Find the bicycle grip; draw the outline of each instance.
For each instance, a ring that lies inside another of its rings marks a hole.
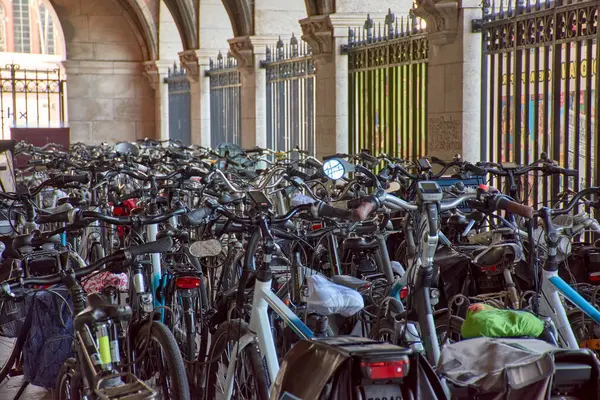
[[[172,237],[166,236],[156,241],[147,243],[141,245],[133,246],[126,250],[132,258],[140,255],[152,253],[164,253],[170,251],[173,245]]]
[[[564,170],[563,174],[567,176],[573,177],[577,177],[578,175],[578,171],[573,169],[564,169]]]
[[[188,167],[187,169],[186,167],[184,174],[186,178],[199,177],[204,177],[206,174],[198,168],[194,167]]]
[[[359,153],[359,158],[366,162],[374,164],[378,164],[379,163],[379,159],[378,159],[365,151],[363,151]]]
[[[311,176],[301,171],[295,170],[294,170],[290,172],[291,177],[292,176],[295,176],[303,180],[303,181],[307,181],[310,180]]]
[[[322,167],[322,165],[314,159],[309,158],[305,160],[305,163],[308,167],[316,169],[321,169]]]
[[[359,207],[364,203],[368,203],[368,202],[372,203],[375,201],[373,196],[362,196],[348,201],[347,204],[348,209],[355,209]]]
[[[351,219],[352,217],[352,211],[335,207],[334,207],[324,203],[320,203],[317,210],[318,217],[332,218]]]
[[[369,214],[375,209],[376,205],[377,204],[373,201],[367,201],[363,203],[359,206],[360,207],[355,208],[352,213],[352,219],[356,221],[362,221],[366,220]]]
[[[66,175],[60,176],[54,179],[55,183],[60,185],[77,182],[76,183],[86,184],[89,183],[89,178],[87,174],[83,175]]]
[[[212,209],[208,207],[202,207],[191,212],[185,215],[185,221],[186,225],[195,226],[201,225],[204,221],[204,219],[212,213]]]
[[[500,197],[496,202],[496,207],[499,209],[503,209],[513,214],[521,216],[525,218],[532,218],[534,211],[532,207],[512,201],[502,197]]]
[[[43,215],[39,215],[36,217],[36,221],[38,224],[55,223],[69,223],[69,213],[67,210],[66,212],[56,213],[57,214]]]

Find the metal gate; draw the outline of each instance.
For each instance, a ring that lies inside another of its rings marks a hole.
[[[426,155],[427,147],[427,68],[429,45],[426,35],[423,31],[421,21],[411,13],[406,17],[396,18],[390,11],[385,19],[383,26],[379,23],[377,30],[373,20],[368,16],[363,28],[350,28],[348,44],[342,50],[348,53],[349,71],[349,134],[350,152],[355,153],[363,149],[369,149],[373,155],[383,152],[394,157],[412,158]]]
[[[311,155],[315,155],[315,69],[311,54],[310,46],[303,42],[299,44],[297,39],[293,34],[289,43],[284,45],[281,37],[274,48],[267,47],[266,60],[260,64],[266,69],[267,91],[267,147],[275,150],[286,151],[298,147],[302,150],[308,151]]]
[[[48,128],[64,126],[65,118],[65,100],[64,96],[65,80],[61,78],[60,69],[33,70],[23,69],[18,65],[10,64],[0,69],[0,103],[1,131],[2,139],[10,139],[10,127]]]
[[[598,0],[564,2],[509,0],[508,2],[486,3],[483,10],[484,19],[473,26],[483,31],[483,62],[482,155],[489,161],[525,164],[538,160],[543,152],[565,167],[579,170],[578,178],[531,178],[524,184],[526,197],[534,204],[548,204],[556,200],[556,195],[567,186],[575,190],[600,184],[599,170],[600,160],[597,153],[600,147],[598,119],[597,115],[599,102],[598,92],[600,75],[597,70],[597,62],[600,49],[598,45]]]
[[[168,70],[168,77],[164,79],[168,85],[169,107],[169,139],[180,140],[184,145],[191,145],[191,103],[190,84],[185,69],[174,64],[173,68]]]
[[[237,69],[237,61],[229,51],[225,60],[219,51],[216,61],[210,60],[210,67],[207,73],[210,79],[210,90],[211,142],[213,149],[223,143],[230,143],[238,145],[241,143],[241,79],[239,71]]]

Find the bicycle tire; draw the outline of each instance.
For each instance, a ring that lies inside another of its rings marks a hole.
[[[66,362],[60,368],[58,373],[56,383],[55,390],[52,391],[54,400],[67,400],[79,398],[81,396],[74,397],[73,394],[72,378],[73,380],[74,371],[71,365],[76,360],[72,359],[72,363]],[[63,390],[63,386],[65,385],[67,378],[68,380],[68,394]]]
[[[208,354],[208,358],[211,362],[208,366],[207,371],[206,400],[210,400],[217,399],[220,393],[217,389],[217,380],[219,372],[217,358],[226,351],[226,347],[228,343],[235,343],[244,335],[249,332],[248,324],[240,319],[228,321],[220,325],[215,333],[212,337],[211,344]],[[250,362],[249,366],[251,370],[249,376],[254,382],[256,400],[268,400],[269,396],[269,390],[266,375],[257,346],[251,344],[244,348],[238,359],[246,359]],[[234,388],[233,398],[238,399],[240,395],[236,393]]]
[[[28,311],[27,316],[16,340],[9,356],[5,362],[0,369],[0,383],[4,382],[14,365],[20,355],[21,355],[23,347],[28,336],[32,321],[32,312],[31,307]]]
[[[462,339],[461,332],[462,325],[465,320],[455,315],[450,315],[450,325],[448,322],[448,313],[446,308],[442,310],[438,311],[434,314],[434,322],[436,334],[437,335],[440,346],[443,346],[448,339],[449,339],[455,342]],[[450,339],[448,336],[448,326],[450,329]],[[445,334],[445,337],[440,337]]]
[[[154,320],[151,324],[145,323],[137,333],[133,341],[136,350],[136,354],[141,354],[146,346],[146,340],[149,336],[151,342],[154,342],[160,346],[164,361],[168,369],[171,385],[171,390],[166,395],[165,399],[174,400],[186,400],[190,399],[190,391],[184,362],[180,352],[179,348],[173,335],[166,325]],[[143,371],[144,360],[138,370]],[[150,371],[144,371],[147,375]],[[148,357],[149,353],[144,356]]]

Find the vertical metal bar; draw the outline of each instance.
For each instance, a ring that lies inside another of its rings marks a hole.
[[[489,56],[487,52],[487,40],[489,33],[487,28],[483,27],[482,32],[482,46],[481,69],[482,73],[481,88],[481,115],[480,122],[481,126],[480,143],[480,156],[483,162],[488,160],[488,114],[489,112],[490,126],[493,124],[493,104],[491,108],[490,106],[489,98],[493,98],[494,88],[493,78],[494,68],[494,62],[491,63],[491,67],[488,71],[488,60]]]
[[[513,108],[512,108],[514,132],[513,141],[513,147],[514,161],[519,164],[522,163],[522,119],[521,117],[523,104],[522,93],[522,86],[523,82],[522,77],[523,62],[522,50],[515,48],[513,65],[514,77],[514,93]],[[519,10],[517,6],[515,10]],[[515,47],[517,42],[515,39]]]
[[[506,110],[507,116],[506,120],[504,146],[505,144],[504,159],[501,161],[514,161],[513,155],[515,143],[514,142],[514,131],[511,132],[511,122],[515,117],[512,111],[512,104],[515,99],[511,99],[513,92],[513,86],[516,82],[516,78],[514,75],[514,70],[512,67],[512,52],[506,52],[506,64],[508,79],[506,90]],[[513,126],[514,128],[514,121]],[[510,0],[509,1],[510,6]]]
[[[4,74],[5,70],[1,68],[0,69],[0,112],[1,136],[2,139],[7,139],[5,135],[4,116],[5,109],[4,106],[4,82],[5,84]]]
[[[13,117],[13,126],[16,126],[17,122],[17,97],[16,99],[17,92],[16,75],[16,71],[19,67],[14,64],[10,64],[11,72],[11,83],[12,97],[12,101],[13,111],[12,109]]]
[[[574,64],[575,72],[575,91],[574,116],[575,114],[574,129],[575,139],[574,146],[574,158],[572,166],[576,171],[580,171],[581,165],[580,164],[580,142],[581,144],[580,129],[581,97],[581,86],[580,88],[581,78],[580,74],[581,70],[581,53],[582,41],[575,41],[575,48]],[[578,172],[578,176],[573,178],[574,183],[573,187],[575,191],[579,191],[580,172]]]
[[[536,47],[534,50],[533,93],[533,103],[534,107],[533,114],[533,160],[537,160],[540,158],[539,143],[539,136],[545,134],[539,128],[539,120],[540,116],[539,105],[542,104],[539,94],[539,87],[540,83],[539,78],[540,73],[539,69],[540,57],[540,48]],[[533,204],[536,208],[539,203],[539,179],[535,179],[533,183],[535,189],[533,195]]]
[[[489,127],[485,126],[488,129],[484,129],[482,124],[482,144],[484,140],[483,137],[485,137],[485,147],[483,147],[482,155],[483,161],[492,161],[495,159],[494,154],[494,134],[495,130],[494,121],[494,116],[497,115],[495,107],[494,107],[496,99],[496,65],[496,54],[488,54],[490,55],[483,54],[481,58],[490,58],[490,64],[488,79],[482,79],[487,82],[483,84],[487,89],[489,80],[489,93],[482,91],[482,101],[486,109],[489,109]]]
[[[522,154],[523,163],[528,164],[532,161],[530,160],[531,148],[531,136],[532,136],[530,128],[530,106],[531,102],[530,93],[530,65],[531,51],[528,49],[523,49],[522,53],[524,64],[523,72],[524,74],[523,84],[524,94],[523,108],[524,108],[521,131],[522,129],[522,141],[524,149],[524,154]],[[530,179],[527,175],[522,178],[524,190],[524,197],[520,200],[530,202]]]
[[[598,148],[600,145],[600,119],[599,115],[600,105],[600,43],[600,29],[597,29],[595,41],[595,68],[590,69],[595,72],[595,82],[594,86],[595,96],[595,107],[596,113],[594,121],[594,130],[593,130],[595,137],[595,155],[594,155],[596,163],[594,170],[595,178],[595,186],[600,186],[600,156]],[[598,211],[594,216],[598,217]]]
[[[497,85],[498,89],[498,95],[495,99],[497,102],[497,127],[496,132],[493,133],[492,137],[495,138],[496,144],[496,154],[495,161],[500,162],[502,159],[502,143],[504,132],[503,130],[504,126],[504,120],[506,117],[503,104],[503,93],[506,89],[503,89],[504,77],[503,79],[504,53],[499,53],[495,56],[497,57],[498,73]],[[506,73],[506,87],[508,87],[510,78],[509,73]]]
[[[562,129],[563,135],[559,135],[563,149],[560,159],[560,164],[566,167],[569,165],[571,137],[570,136],[570,108],[572,103],[570,86],[571,76],[570,66],[571,62],[571,42],[568,42],[563,45],[565,49],[565,62],[564,60],[565,68],[563,102],[563,125]],[[559,181],[565,188],[568,184],[566,177],[560,176]],[[557,190],[562,191],[562,188]]]
[[[559,160],[561,155],[560,147],[561,143],[560,127],[561,121],[560,117],[561,105],[561,82],[562,72],[561,67],[562,45],[556,43],[556,35],[554,38],[552,61],[553,69],[552,77],[553,81],[552,106],[553,104],[552,127],[551,131],[552,137],[552,158],[555,160]],[[559,191],[559,176],[553,176],[552,181],[551,198],[553,203]]]
[[[25,115],[26,125],[29,114],[28,87],[29,81],[28,83],[27,69],[23,69],[23,79],[24,83],[23,88],[24,96],[25,112],[24,117]]]
[[[421,87],[422,93],[423,124],[422,147],[422,155],[425,156],[428,150],[427,148],[428,138],[428,122],[427,118],[428,104],[428,92],[427,88],[428,84],[428,70],[427,63],[423,63],[421,64],[423,71],[424,80]]]
[[[584,102],[585,124],[585,141],[586,145],[585,166],[585,173],[586,177],[585,182],[587,189],[593,185],[593,177],[592,167],[593,169],[592,160],[593,155],[592,150],[594,144],[592,140],[595,136],[592,130],[593,126],[592,119],[592,106],[595,97],[599,96],[596,87],[596,96],[594,97],[594,92],[592,89],[592,58],[593,56],[592,51],[594,44],[594,40],[589,38],[586,42],[586,57],[585,96]],[[595,46],[599,46],[597,42]],[[596,71],[596,75],[598,75],[598,71]],[[599,118],[596,115],[596,120]]]
[[[40,105],[39,98],[39,72],[36,68],[35,73],[35,81],[34,88],[35,86],[36,106],[36,117],[37,125],[39,128],[40,124],[40,117],[39,113],[40,109],[39,103]],[[48,97],[49,97],[50,91],[50,87],[49,85],[50,81],[50,77],[49,70],[47,70],[46,73],[46,81]],[[50,101],[48,101],[48,109],[50,109],[51,108]]]
[[[551,80],[555,79],[555,75],[558,73],[560,81],[560,68],[557,72],[554,68],[554,63],[551,64],[551,58],[553,58],[552,49],[554,45],[546,45],[544,48],[544,59],[543,102],[544,109],[543,112],[543,150],[549,157],[551,156],[550,147],[551,130],[550,117],[550,106],[552,103],[551,97],[554,96],[554,90],[550,83]],[[550,188],[549,179],[546,175],[543,179],[543,197],[542,201],[544,205],[548,205]],[[550,91],[552,87],[552,92]]]

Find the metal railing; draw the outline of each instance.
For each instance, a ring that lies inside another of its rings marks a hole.
[[[410,158],[425,156],[427,149],[427,68],[429,45],[421,20],[410,12],[408,16],[397,18],[389,11],[383,23],[376,26],[369,15],[362,28],[350,28],[348,45],[341,49],[348,53],[349,71],[349,141],[351,154],[366,148],[374,154],[385,153],[392,156]]]
[[[267,47],[266,60],[260,64],[266,69],[267,95],[267,147],[282,151],[289,150],[298,147],[314,155],[315,148],[315,70],[310,47],[303,42],[299,43],[293,34],[289,43],[285,45],[280,38],[275,47]]]
[[[165,83],[168,85],[169,113],[169,139],[178,140],[187,145],[191,145],[191,88],[185,68],[175,64],[168,71],[168,75],[165,79]]]
[[[65,119],[65,80],[61,77],[60,69],[34,70],[22,69],[19,65],[9,64],[0,69],[0,95],[1,139],[8,139],[10,135],[10,128],[23,126],[30,127],[54,127],[63,126]]]
[[[237,68],[237,61],[229,51],[225,59],[220,52],[215,60],[210,59],[210,69],[206,72],[210,79],[210,108],[211,146],[214,148],[223,143],[241,144],[241,80],[240,73]]]
[[[482,155],[489,161],[525,164],[538,160],[543,152],[566,167],[579,170],[578,178],[531,178],[524,183],[526,197],[533,204],[549,204],[556,200],[556,195],[568,186],[575,190],[600,184],[599,167],[600,134],[598,122],[599,88],[600,76],[597,70],[600,48],[598,44],[599,34],[597,22],[598,0],[560,2],[509,0],[484,4],[482,20],[479,25],[483,35],[482,114]]]

